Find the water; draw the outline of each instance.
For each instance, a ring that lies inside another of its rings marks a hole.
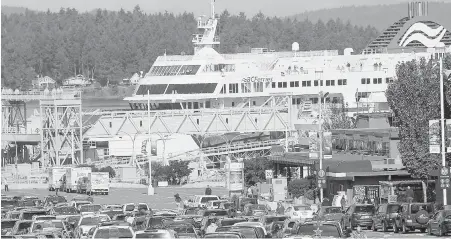
[[[82,110],[100,109],[103,110],[115,110],[130,109],[128,102],[121,99],[83,99],[82,102]],[[39,101],[29,101],[31,102],[27,102],[27,117],[28,117],[33,114],[34,110],[36,110],[39,112],[40,109],[39,105]]]

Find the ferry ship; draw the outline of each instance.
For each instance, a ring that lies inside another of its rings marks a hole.
[[[299,44],[295,42],[292,46],[292,51],[278,52],[262,48],[253,48],[250,53],[228,54],[220,54],[215,49],[220,43],[216,34],[218,19],[214,11],[214,0],[211,4],[211,14],[210,18],[201,17],[197,18],[197,27],[201,34],[193,34],[194,55],[164,55],[158,57],[148,72],[141,80],[132,97],[125,98],[133,110],[154,110],[191,109],[265,106],[266,99],[275,95],[289,95],[293,106],[301,105],[307,102],[318,104],[319,92],[329,92],[326,103],[342,103],[351,108],[358,108],[360,104],[366,104],[366,109],[373,111],[389,110],[384,93],[388,86],[396,77],[396,67],[398,63],[423,58],[437,58],[451,51],[451,32],[437,22],[433,16],[427,16],[428,4],[424,2],[408,3],[408,16],[397,21],[366,47],[361,53],[355,54],[352,48],[346,48],[341,56],[337,50],[311,51],[299,51]],[[151,102],[148,106],[148,97]]]

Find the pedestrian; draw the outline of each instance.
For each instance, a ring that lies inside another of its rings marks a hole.
[[[361,239],[366,239],[367,237],[366,235],[362,230],[360,225],[357,225],[356,232],[355,230],[352,234],[352,238]]]
[[[412,203],[413,201],[414,195],[414,191],[409,187],[411,186],[408,186],[406,191],[406,195],[407,201],[408,203]]]
[[[345,211],[346,207],[346,200],[344,196],[343,195],[340,202],[341,204],[342,211]]]
[[[179,207],[180,209],[180,205],[182,201],[182,200],[178,193],[174,195],[176,204],[178,209]]]
[[[255,184],[252,186],[252,194],[253,198],[258,198],[258,189]]]
[[[212,195],[212,190],[208,184],[207,187],[205,191],[205,195]]]
[[[55,190],[57,196],[58,194],[58,192],[60,188],[61,180],[57,181],[57,182],[55,186]]]
[[[3,177],[3,182],[5,190],[5,192],[9,191],[9,189],[8,182],[6,177]]]
[[[212,233],[216,232],[217,227],[218,229],[218,224],[217,226],[216,221],[218,219],[215,219],[217,218],[213,219],[211,223],[206,229],[206,233]]]
[[[252,188],[250,185],[247,190],[247,196],[250,198],[252,198]]]
[[[281,215],[283,215],[285,211],[285,209],[281,202],[278,202],[276,210],[276,214]]]

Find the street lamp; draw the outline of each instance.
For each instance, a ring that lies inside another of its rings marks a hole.
[[[135,162],[136,164],[135,149],[135,142],[136,138],[139,134],[139,132],[134,135],[134,137],[133,137],[128,133],[123,131],[119,131],[118,133],[122,133],[121,132],[129,136],[132,141],[132,150],[131,163],[133,166]],[[122,136],[119,136],[120,139],[122,139]]]
[[[150,150],[147,152],[148,156],[148,163],[149,173],[149,177],[148,181],[149,181],[148,191],[148,195],[154,195],[154,189],[152,183],[152,171],[151,173],[152,167],[151,163],[152,153],[152,140],[150,134],[151,136],[150,130],[149,133],[149,139],[148,143],[150,143]],[[168,136],[169,135],[164,136],[160,133],[156,132],[154,133],[160,136],[160,139],[155,140],[156,144],[159,140],[162,140],[163,142],[163,164],[166,165],[165,158],[165,150],[166,146],[164,145],[166,144],[165,140],[167,140]]]

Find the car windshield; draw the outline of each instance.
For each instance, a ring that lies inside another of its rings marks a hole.
[[[79,215],[75,216],[69,217],[67,219],[67,222],[72,224],[73,223],[77,223],[79,220],[81,216]]]
[[[324,237],[331,237],[338,238],[341,236],[338,227],[334,225],[324,225],[320,226],[319,225],[319,229],[321,232],[321,236]],[[303,224],[299,225],[298,230],[296,234],[299,235],[314,236],[316,232],[314,232],[318,229],[318,226],[313,224],[306,224],[302,225]]]
[[[267,209],[265,205],[251,205],[249,208],[253,210],[266,210]]]
[[[46,211],[35,211],[33,212],[24,212],[23,215],[23,220],[31,220],[34,215],[45,215],[47,214]]]
[[[138,206],[138,210],[148,210],[148,206],[144,204],[139,204]]]
[[[418,212],[422,210],[426,210],[429,214],[430,213],[434,210],[433,209],[431,205],[423,204],[412,204],[411,207],[411,212],[412,214],[416,214]]]
[[[212,234],[207,234],[203,237],[206,238],[218,238],[235,239],[239,239],[240,237],[239,235],[233,234],[227,234],[223,233],[219,234],[214,233]]]
[[[228,214],[228,212],[224,210],[225,211],[205,211],[203,215],[204,216],[227,216]]]
[[[80,207],[80,212],[96,212],[100,210],[101,209],[101,205],[84,205]]]
[[[204,197],[201,199],[201,203],[205,203],[213,200],[218,200],[218,197]]]
[[[1,228],[4,229],[13,228],[16,222],[15,220],[5,220],[3,221],[2,219],[1,224]]]
[[[94,238],[133,238],[133,234],[131,230],[127,228],[110,227],[108,228],[99,228],[94,236]]]
[[[243,219],[241,219],[236,220],[225,220],[221,221],[221,226],[228,226],[233,225],[240,222],[244,222],[247,220]]]
[[[73,207],[57,207],[55,209],[54,207],[54,211],[58,214],[65,215],[74,215],[78,214],[77,210]]]
[[[239,232],[245,236],[247,238],[257,238],[257,236],[254,228],[240,227],[235,227],[230,230],[230,231]]]
[[[147,232],[146,233],[142,233],[136,234],[135,238],[157,238],[166,239],[170,239],[172,238],[170,234],[167,232],[157,232],[153,233]]]
[[[107,221],[109,220],[108,217],[104,216],[100,216],[96,217],[86,217],[81,219],[80,225],[96,225],[103,221]]]
[[[273,223],[271,222],[284,221],[286,220],[286,217],[268,217],[265,219],[265,223],[268,224]]]
[[[310,206],[295,206],[293,207],[295,211],[304,211],[311,210]]]
[[[63,225],[62,221],[45,221],[43,222],[38,222],[33,224],[33,226],[32,231],[41,230],[43,230],[45,228],[57,228],[61,229],[64,228]]]
[[[372,205],[367,205],[363,206],[356,206],[355,209],[355,213],[372,213],[374,209],[374,206]]]
[[[16,206],[18,204],[17,201],[13,200],[1,200],[1,207]]]
[[[135,206],[133,205],[126,205],[125,207],[125,211],[133,211],[135,208]]]
[[[88,202],[77,202],[76,205],[77,209],[78,208],[83,205],[88,205],[92,203]]]
[[[399,205],[388,205],[387,210],[388,213],[396,213],[400,210],[401,206]]]
[[[171,224],[167,227],[173,230],[178,233],[195,233],[193,226],[180,224]]]
[[[50,201],[54,203],[56,203],[67,202],[66,198],[65,198],[62,196],[52,196],[48,198],[48,201]]]
[[[329,214],[336,213],[342,213],[342,211],[340,207],[332,207],[328,208],[325,208],[324,213],[328,214],[331,213]]]

